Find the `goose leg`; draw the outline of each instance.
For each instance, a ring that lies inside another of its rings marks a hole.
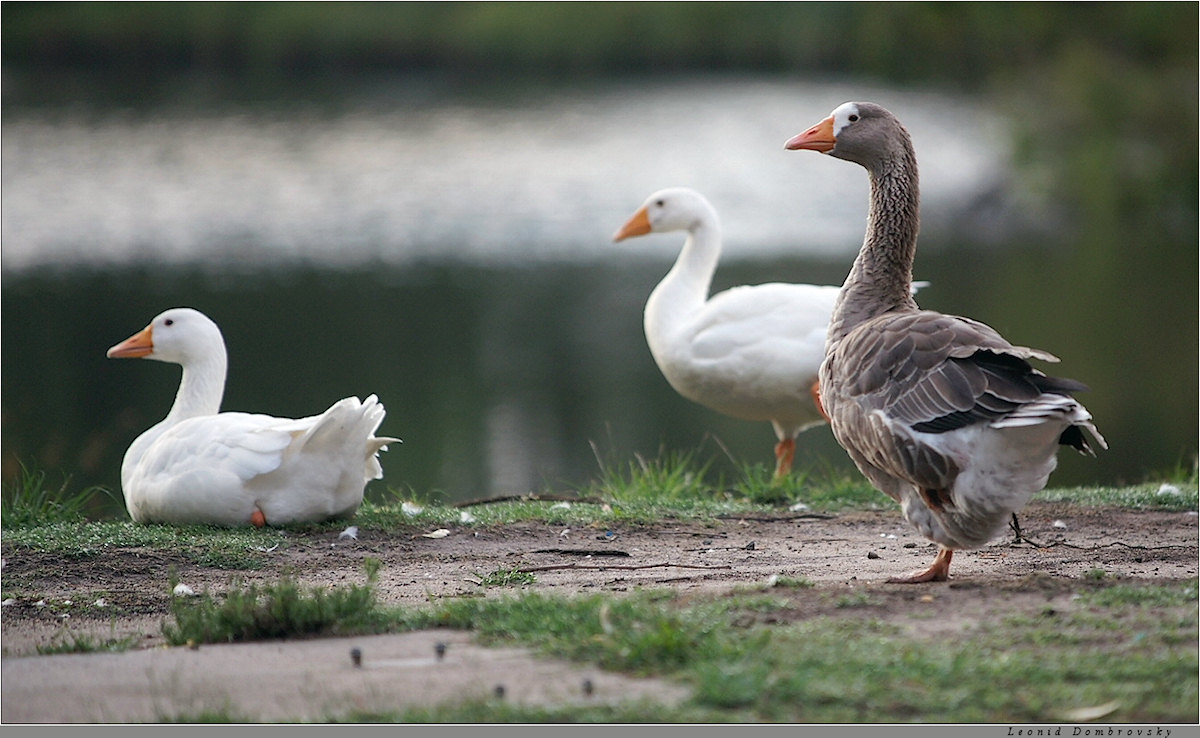
[[[787,477],[790,473],[794,457],[796,443],[794,438],[787,438],[779,441],[776,445],[775,450],[775,454],[777,461],[774,478],[779,479]]]
[[[888,583],[918,583],[944,581],[948,580],[948,572],[953,553],[951,549],[942,547],[928,569],[915,571],[903,576],[888,579]]]
[[[256,506],[250,517],[250,522],[256,527],[264,527],[266,523],[265,516],[261,509]]]
[[[820,391],[819,382],[814,382],[810,389],[810,393],[815,407],[826,422],[830,422],[830,419],[823,406],[820,396]]]

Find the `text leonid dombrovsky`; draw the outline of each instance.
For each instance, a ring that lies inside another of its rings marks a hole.
[[[1035,727],[1017,727],[1009,726],[1007,735],[1016,737],[1059,736],[1069,736],[1073,738],[1110,738],[1167,737],[1171,736],[1171,729],[1160,727],[1136,727],[1120,726],[1104,727],[1060,726],[1039,728]]]

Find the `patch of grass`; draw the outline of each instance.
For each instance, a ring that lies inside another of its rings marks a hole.
[[[444,627],[475,630],[485,642],[512,640],[537,644],[548,653],[592,662],[602,667],[642,674],[658,673],[662,670],[676,668],[715,648],[714,638],[722,606],[712,603],[682,610],[666,607],[672,594],[649,594],[616,600],[602,595],[568,599],[534,593],[519,597],[443,601],[431,611],[410,613],[405,624],[410,627]]]
[[[445,601],[426,611],[404,611],[404,627],[454,627],[474,630],[486,642],[523,644],[549,654],[628,673],[666,678],[690,685],[694,695],[687,704],[655,711],[655,721],[702,720],[749,722],[1027,722],[1068,720],[1069,710],[1115,701],[1120,705],[1109,718],[1119,722],[1196,722],[1197,677],[1195,583],[1128,588],[1100,583],[1088,584],[1087,611],[1065,616],[1043,613],[1031,618],[985,617],[975,627],[915,637],[906,627],[859,617],[819,617],[746,627],[746,613],[781,608],[778,598],[735,597],[722,601],[678,597],[675,593],[642,591],[616,601],[599,596],[564,599],[535,594],[499,599]],[[561,713],[529,712],[487,702],[409,711],[385,718],[396,721],[490,722],[554,719]],[[1137,617],[1146,602],[1179,603],[1179,617],[1159,618]],[[1075,631],[1078,638],[1061,639],[1063,631]]]
[[[862,591],[838,596],[834,603],[836,608],[843,609],[866,607],[873,604],[872,599],[868,593]]]
[[[728,717],[717,712],[688,705],[669,708],[650,700],[641,700],[612,704],[587,705],[581,697],[576,703],[554,707],[525,706],[495,699],[470,701],[412,708],[397,712],[373,713],[352,712],[330,722],[355,723],[416,723],[423,724],[446,723],[475,724],[485,723],[506,724],[540,724],[551,723],[574,724],[622,724],[626,725],[672,723],[716,723],[729,721]]]
[[[237,581],[221,597],[205,593],[195,596],[171,595],[171,612],[175,623],[164,623],[163,634],[169,644],[237,642],[269,639],[384,632],[390,623],[389,615],[376,601],[373,587],[380,563],[377,559],[366,559],[367,584],[344,587],[325,588],[319,587],[303,588],[289,577],[268,585],[245,585]],[[172,590],[177,582],[171,581]]]
[[[524,572],[513,569],[499,569],[479,577],[479,586],[490,587],[508,587],[536,583],[536,576],[529,572]]]
[[[1178,587],[1146,587],[1117,584],[1082,593],[1078,596],[1081,601],[1107,608],[1126,606],[1137,607],[1194,607],[1200,594],[1196,582]]]
[[[769,585],[778,588],[805,589],[812,588],[815,586],[812,581],[802,577],[798,578],[794,577],[781,576],[775,578]]]
[[[712,489],[704,481],[711,462],[697,462],[696,452],[661,452],[657,458],[646,458],[639,454],[623,467],[617,464],[609,464],[602,467],[600,477],[595,484],[595,491],[600,496],[620,504],[633,502],[663,504],[696,498],[704,495],[712,496]]]
[[[1196,481],[1187,481],[1148,483],[1124,487],[1084,487],[1060,489],[1047,489],[1037,494],[1035,500],[1093,506],[1110,505],[1133,509],[1156,509],[1172,511],[1196,510],[1200,502]]]
[[[523,499],[473,506],[469,510],[418,499],[413,495],[391,490],[388,497],[364,503],[355,519],[361,525],[378,527],[483,526],[529,520],[574,527],[619,523],[656,523],[666,518],[708,520],[740,514],[769,513],[802,501],[811,510],[878,509],[896,504],[861,479],[830,471],[821,473],[798,470],[785,479],[774,480],[773,469],[760,465],[746,465],[737,479],[710,478],[708,462],[700,461],[700,451],[664,452],[654,459],[638,455],[631,462],[603,462],[597,479],[577,491],[578,501],[562,501],[559,493],[544,493],[552,499]]]
[[[98,495],[113,495],[105,487],[95,486],[76,491],[70,490],[70,478],[66,477],[58,487],[50,485],[45,470],[32,470],[22,463],[19,477],[5,484],[0,499],[0,523],[5,531],[57,523],[82,521],[86,517],[85,513]]]
[[[169,715],[160,715],[156,722],[168,724],[242,724],[255,722],[237,713],[229,708],[203,710],[193,713],[181,713]]]
[[[47,655],[71,653],[123,652],[136,646],[140,640],[140,636],[136,634],[120,637],[101,639],[85,634],[78,634],[65,628],[62,633],[55,637],[49,644],[37,646],[36,650],[39,655]]]
[[[5,543],[14,547],[59,554],[72,558],[86,558],[102,555],[105,550],[117,547],[126,548],[140,547],[176,552],[185,558],[201,565],[236,570],[261,569],[270,550],[287,543],[288,531],[274,528],[220,528],[209,526],[187,526],[143,525],[130,522],[92,522],[78,521],[53,523],[4,531]]]
[[[851,507],[862,509],[876,509],[895,506],[894,502],[875,489],[862,476],[852,476],[831,468],[814,468],[794,469],[790,475],[781,479],[774,478],[774,469],[759,465],[751,465],[743,468],[740,478],[734,481],[731,491],[736,498],[755,504],[778,508],[802,504],[809,510],[835,511]]]

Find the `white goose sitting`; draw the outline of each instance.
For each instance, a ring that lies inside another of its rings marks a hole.
[[[919,309],[908,290],[919,225],[917,163],[909,134],[892,114],[874,103],[841,104],[828,118],[786,142],[785,148],[819,151],[864,166],[870,179],[870,206],[865,240],[840,293],[829,329],[826,357],[820,372],[822,398],[835,438],[873,485],[899,502],[907,520],[940,547],[932,566],[889,581],[910,583],[947,580],[953,550],[976,548],[988,543],[1049,479],[1060,444],[1093,455],[1083,430],[1102,448],[1108,448],[1087,410],[1069,394],[1087,388],[1076,381],[1049,377],[1032,367],[1028,360],[1058,361],[1046,352],[1010,344],[993,329],[973,320]]]
[[[320,415],[301,419],[220,411],[228,362],[223,337],[217,325],[205,315],[191,308],[175,308],[159,314],[145,329],[107,350],[109,358],[146,358],[180,364],[184,368],[175,401],[166,418],[137,437],[124,456],[120,481],[128,510],[134,522],[234,526],[314,522],[351,516],[360,506],[366,481],[383,477],[377,454],[397,439],[373,436],[386,414],[374,394],[361,403],[355,396],[341,400]]]
[[[648,297],[644,313],[644,331],[653,358],[670,385],[685,398],[727,415],[747,420],[771,422],[777,437],[775,478],[786,476],[791,470],[798,433],[826,422],[817,395],[817,377],[825,346],[825,331],[839,290],[836,286],[772,283],[735,287],[708,297],[722,248],[719,216],[707,199],[694,190],[676,187],[654,192],[614,235],[614,242],[649,233],[687,231],[687,238],[673,267]]]

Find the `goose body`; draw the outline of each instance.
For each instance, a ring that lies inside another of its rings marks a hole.
[[[838,291],[837,286],[779,283],[738,286],[710,296],[711,284],[721,253],[720,221],[714,207],[699,192],[686,188],[669,188],[653,193],[613,237],[615,241],[650,233],[682,231],[688,235],[673,267],[651,293],[644,309],[644,330],[651,354],[668,383],[683,397],[721,413],[745,420],[771,422],[776,435],[776,477],[789,474],[798,433],[826,422],[816,392],[818,370],[823,357],[826,329]]]
[[[124,456],[121,473],[122,490],[130,516],[136,523],[209,524],[225,526],[270,525],[320,521],[352,516],[361,503],[366,482],[383,477],[377,454],[397,439],[374,436],[386,413],[374,394],[363,401],[353,397],[342,399],[320,415],[298,419],[236,412],[220,412],[227,367],[226,348],[218,326],[205,315],[189,308],[175,308],[159,314],[145,329],[107,350],[109,358],[147,358],[179,364],[184,368],[175,401],[166,418],[137,437]]]
[[[844,103],[826,119],[785,143],[788,149],[817,151],[860,164],[869,171],[870,209],[864,243],[838,297],[827,337],[826,356],[820,371],[822,398],[835,438],[873,485],[900,503],[904,516],[921,534],[940,545],[931,567],[890,581],[917,582],[946,580],[953,551],[980,547],[991,541],[1046,483],[1057,463],[1057,448],[1066,444],[1085,454],[1094,454],[1088,439],[1107,449],[1087,410],[1070,395],[1087,387],[1073,380],[1050,377],[1033,367],[1029,360],[1058,361],[1051,353],[1011,344],[992,328],[978,321],[919,308],[908,289],[919,226],[917,165],[909,134],[890,112],[872,103]]]

